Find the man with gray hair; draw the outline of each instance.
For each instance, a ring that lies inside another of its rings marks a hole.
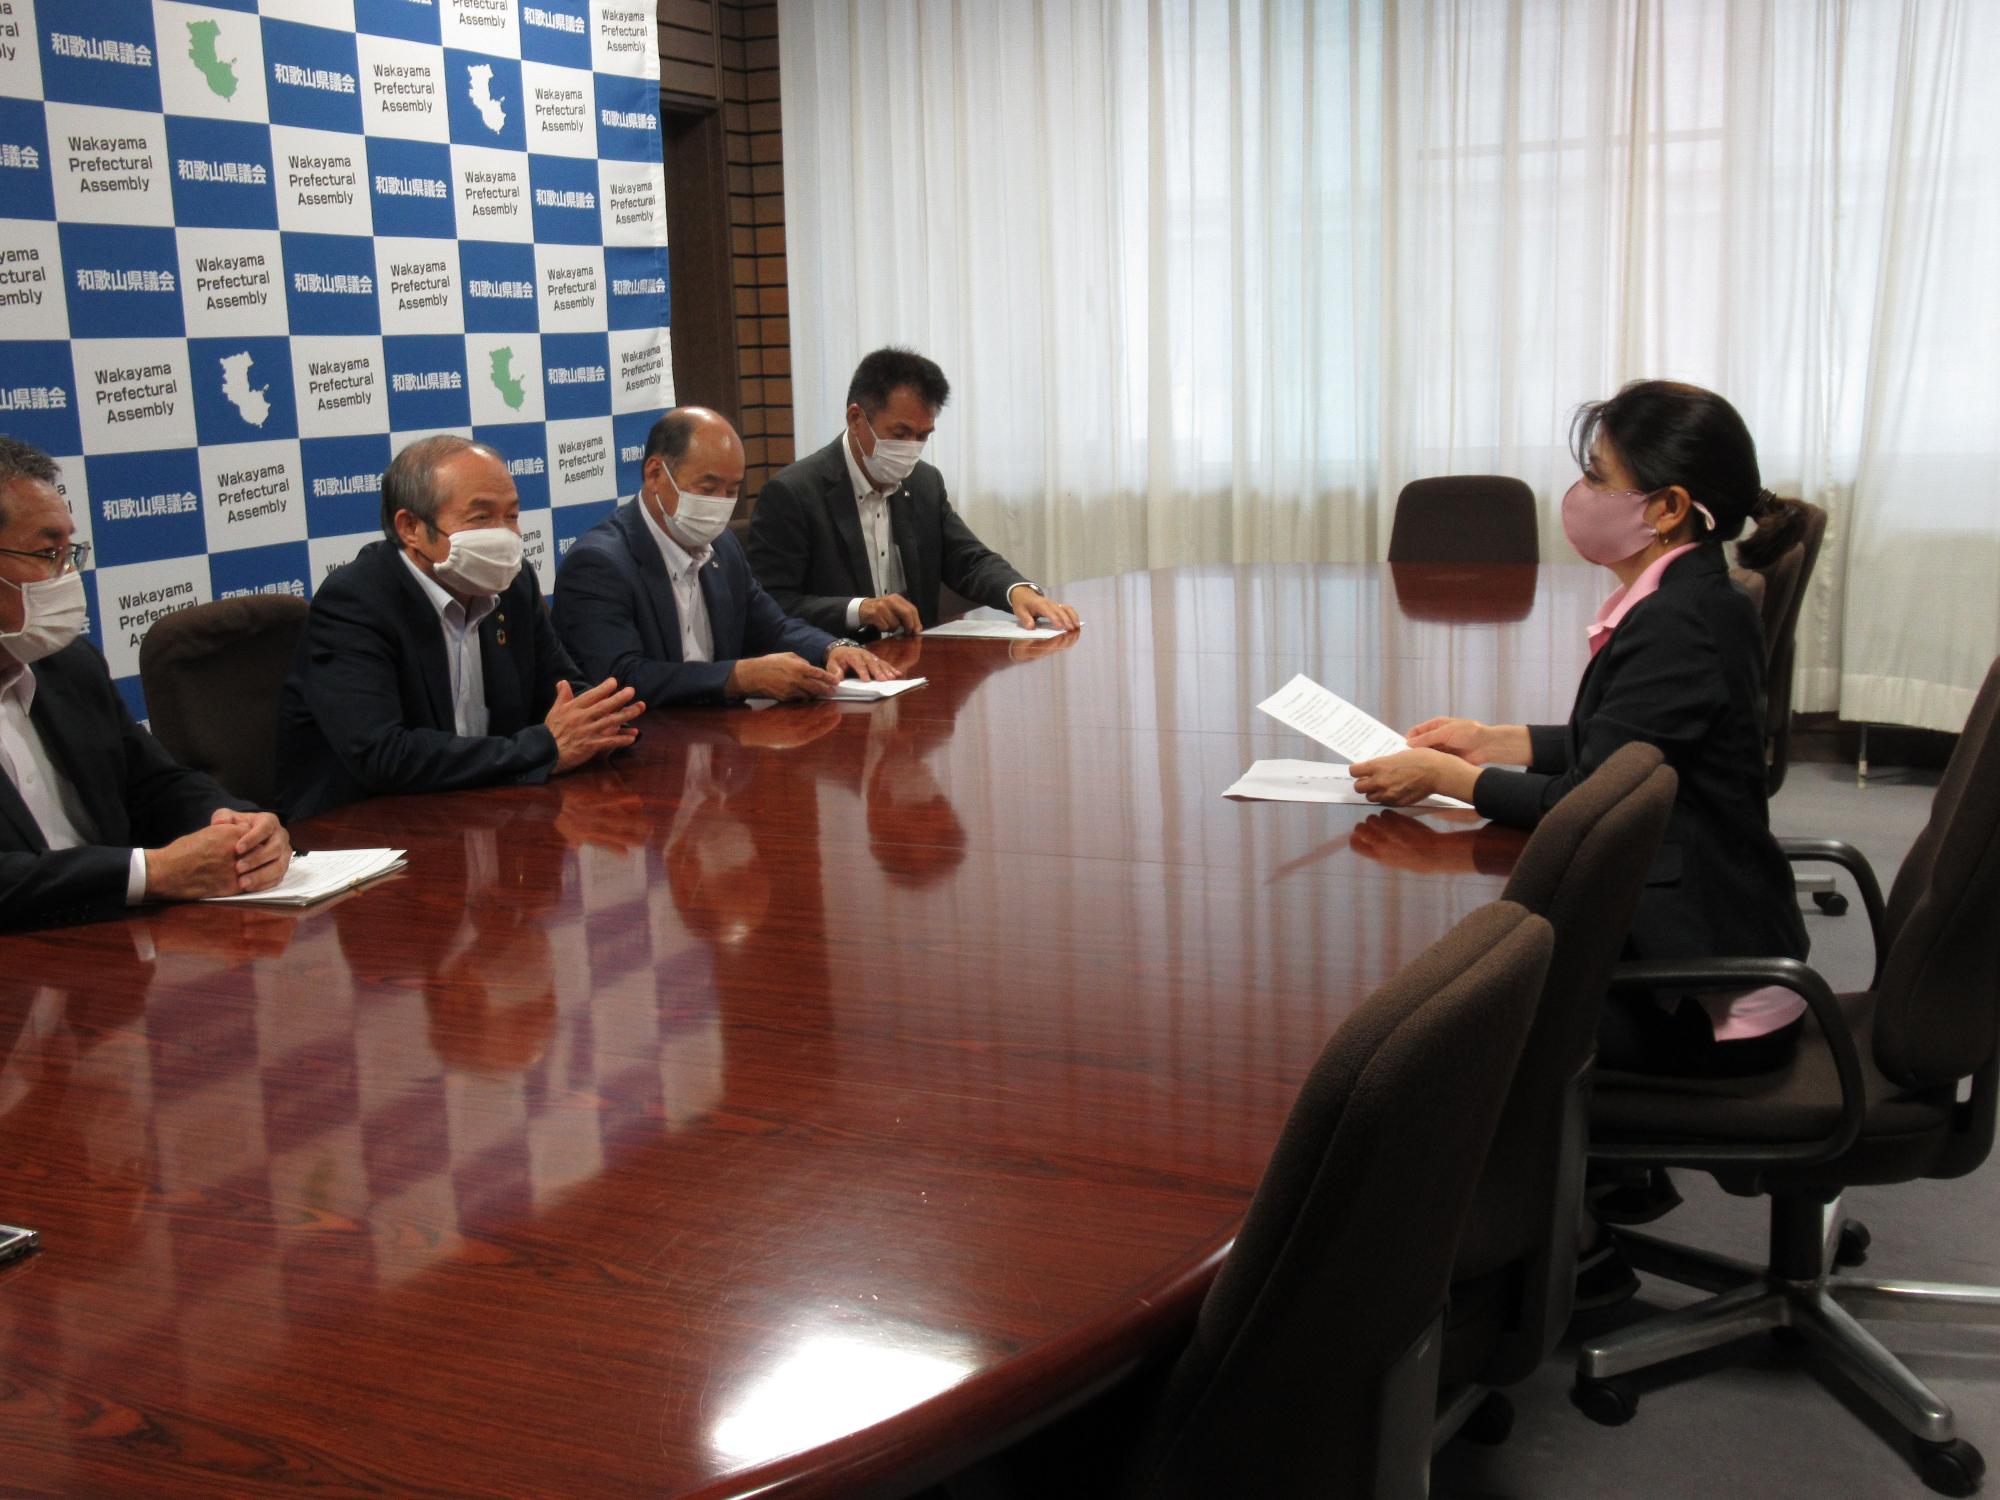
[[[283,695],[279,747],[281,804],[295,821],[368,796],[538,782],[591,763],[637,740],[631,722],[646,708],[612,678],[587,688],[550,625],[535,574],[522,565],[518,494],[506,465],[492,449],[459,436],[439,435],[413,442],[393,458],[381,483],[383,540],[371,543],[319,585]]]
[[[234,798],[207,776],[179,766],[127,710],[98,651],[85,636],[87,603],[81,567],[90,549],[73,538],[74,522],[56,486],[59,470],[50,458],[25,443],[0,436],[0,929],[39,928],[112,917],[133,904],[259,891],[277,883],[290,863],[290,841],[275,817]]]

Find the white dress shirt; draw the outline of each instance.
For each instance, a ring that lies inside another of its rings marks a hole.
[[[669,578],[679,626],[683,662],[712,662],[714,658],[712,626],[700,584],[700,571],[714,558],[713,545],[704,545],[692,554],[678,542],[658,522],[645,497],[641,494],[637,503],[649,531],[658,547]]]
[[[482,651],[477,626],[497,607],[497,596],[486,596],[476,601],[469,610],[413,561],[406,549],[398,554],[438,613],[444,637],[453,701],[455,734],[468,737],[484,737],[488,734],[489,714],[484,694]]]
[[[854,491],[869,562],[871,583],[875,597],[891,594],[905,594],[906,582],[900,550],[894,542],[888,502],[902,487],[886,493],[877,490],[868,478],[857,459],[851,434],[843,434],[841,446]],[[850,632],[860,629],[862,598],[851,599],[846,610],[846,627]],[[1023,587],[1040,592],[1034,584],[1025,582],[1011,585],[1006,594],[1011,605],[1012,592]]]
[[[842,447],[858,509],[868,558],[873,596],[904,593],[906,582],[900,552],[894,542],[888,501],[901,487],[886,494],[876,489],[859,464],[855,454],[851,435],[843,435]],[[846,628],[853,632],[861,627],[860,609],[864,599],[851,599],[846,612]]]
[[[0,766],[10,778],[50,850],[74,849],[95,842],[96,830],[72,783],[52,760],[30,715],[37,682],[31,669],[0,654]],[[128,861],[127,904],[143,902],[146,886],[145,851],[133,847]]]

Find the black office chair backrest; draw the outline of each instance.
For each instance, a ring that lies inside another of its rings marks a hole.
[[[276,748],[280,689],[308,614],[306,601],[287,595],[245,595],[176,611],[155,621],[140,645],[140,675],[152,729],[165,748],[183,764],[213,776],[238,797],[268,807],[276,803]]]
[[[1477,1189],[1454,1279],[1482,1276],[1509,1265],[1523,1265],[1514,1322],[1486,1356],[1475,1377],[1488,1385],[1522,1380],[1546,1357],[1568,1320],[1573,1287],[1576,1214],[1587,1142],[1589,1078],[1604,995],[1674,803],[1678,779],[1656,746],[1635,741],[1622,747],[1545,814],[1517,861],[1502,898],[1550,920],[1555,933],[1553,953],[1526,1046]]]
[[[1352,1013],[1326,1046],[1298,1096],[1240,1231],[1201,1308],[1192,1340],[1170,1373],[1128,1471],[1128,1491],[1160,1500],[1228,1495],[1284,1498],[1365,1489],[1383,1462],[1385,1399],[1413,1349],[1432,1337],[1462,1221],[1542,983],[1552,941],[1547,922],[1507,902],[1475,910]],[[1416,1426],[1425,1459],[1435,1396],[1435,1369]]]
[[[1758,608],[1761,623],[1767,594],[1767,577],[1758,570],[1734,564],[1729,570],[1730,577],[1745,593]],[[1770,639],[1768,621],[1764,623],[1766,646],[1766,664],[1768,672]]]
[[[1797,545],[1798,563],[1792,579],[1782,615],[1776,621],[1779,650],[1785,650],[1794,637],[1824,540],[1828,522],[1827,512],[1821,507],[1806,501],[1793,501],[1803,516],[1803,532]]]
[[[1934,797],[1931,816],[1901,866],[1889,894],[1885,925],[1886,956],[1877,988],[1874,1046],[1877,1063],[1892,1080],[1910,1086],[1947,1084],[1981,1071],[1992,1061],[2000,1019],[2000,725],[2000,659],[1987,674]]]
[[[1767,793],[1774,796],[1784,783],[1788,769],[1793,677],[1795,672],[1797,628],[1827,528],[1827,511],[1809,502],[1790,500],[1781,503],[1795,508],[1799,516],[1798,540],[1766,565],[1754,569],[1733,568],[1731,573],[1747,584],[1749,576],[1762,578],[1761,593],[1753,594],[1758,603],[1765,636]]]
[[[1764,581],[1764,589],[1759,602],[1760,618],[1764,633],[1767,665],[1772,664],[1782,647],[1785,620],[1795,602],[1802,600],[1801,584],[1805,546],[1802,540],[1785,551],[1766,567],[1754,570]]]
[[[1389,562],[1422,563],[1501,563],[1534,564],[1540,562],[1536,507],[1532,490],[1520,479],[1496,475],[1464,475],[1419,479],[1406,484],[1398,496],[1388,555]]]

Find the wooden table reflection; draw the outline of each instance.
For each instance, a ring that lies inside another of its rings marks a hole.
[[[0,1218],[42,1230],[43,1254],[0,1273],[0,1480],[8,1493],[82,1496],[891,1494],[1172,1333],[1244,1207],[1300,1080],[1339,1019],[1401,962],[1499,889],[1515,836],[1350,809],[1227,803],[1218,794],[1255,757],[1312,753],[1252,705],[1299,669],[1400,724],[1439,710],[1543,719],[1565,714],[1602,581],[1596,570],[1273,567],[1163,569],[1075,586],[1082,637],[1038,645],[909,640],[884,647],[931,685],[884,705],[656,714],[618,765],[535,787],[366,803],[297,829],[300,846],[404,846],[410,872],[310,913],[186,907],[0,943]]]

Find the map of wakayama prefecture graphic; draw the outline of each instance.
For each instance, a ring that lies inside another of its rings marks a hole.
[[[496,100],[491,91],[493,68],[488,63],[469,66],[469,93],[471,100],[478,109],[486,126],[497,135],[505,128],[504,97]]]
[[[522,381],[511,369],[513,350],[509,347],[499,347],[490,352],[490,380],[510,409],[520,410],[525,400],[525,391]]]
[[[247,351],[223,357],[220,361],[223,374],[222,393],[235,407],[245,422],[254,427],[262,428],[270,413],[270,406],[267,398],[268,384],[252,388],[249,383],[249,374],[253,361],[253,355]]]
[[[198,20],[186,23],[189,40],[189,58],[201,73],[212,93],[223,99],[232,98],[237,89],[238,81],[233,69],[234,59],[224,60],[217,56],[217,47],[220,31],[219,23],[213,20]]]

